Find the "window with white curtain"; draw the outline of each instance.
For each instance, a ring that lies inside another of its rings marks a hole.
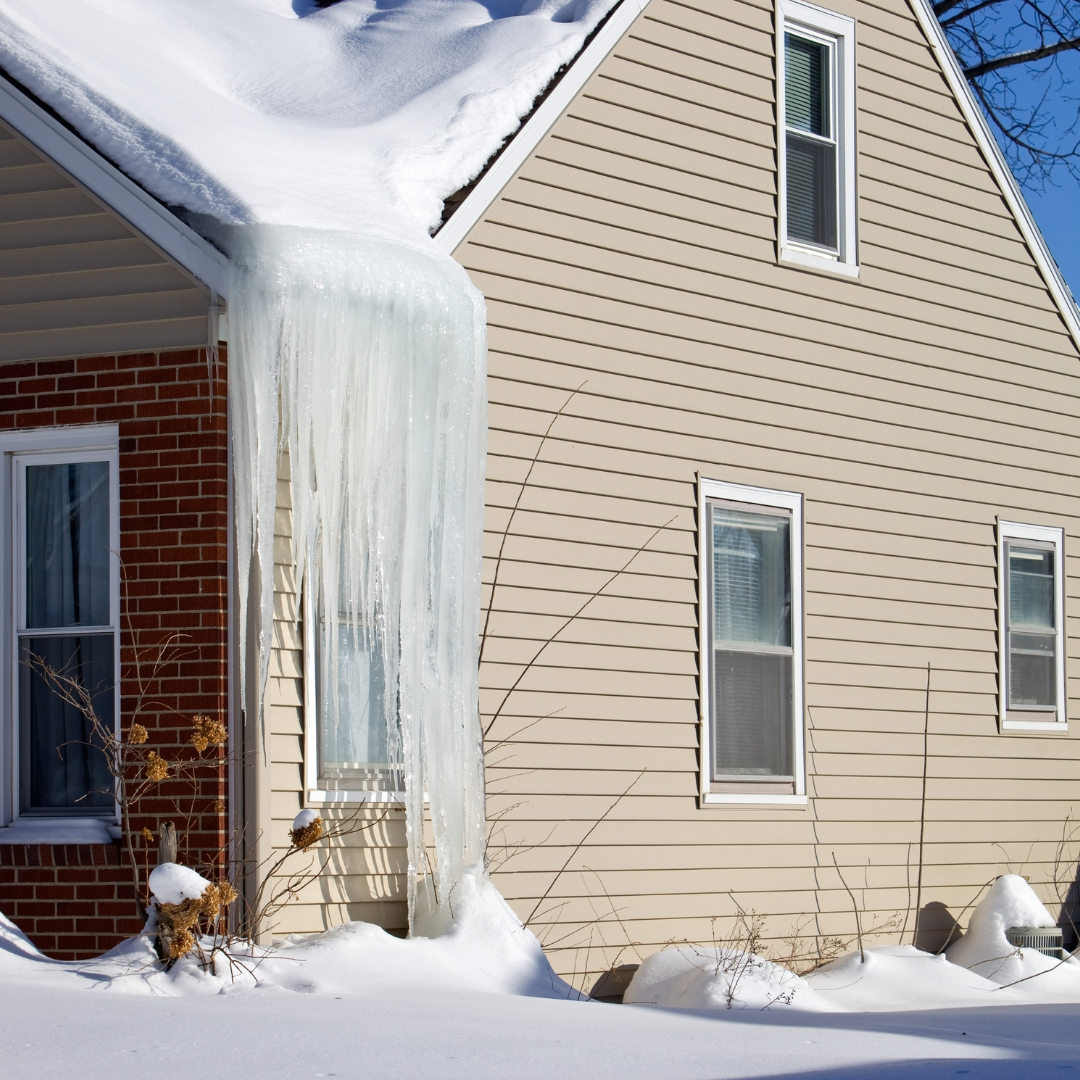
[[[778,68],[780,261],[857,276],[855,184],[854,22],[848,18],[796,0],[780,0],[778,11]]]
[[[18,816],[114,816],[115,808],[113,784],[100,743],[84,713],[62,700],[41,670],[42,666],[75,682],[90,694],[93,709],[104,728],[114,729],[117,715],[119,599],[117,458],[115,450],[57,451],[13,453],[11,481],[12,507],[12,711],[15,718],[15,749],[18,759]]]
[[[705,801],[764,801],[804,797],[802,757],[801,530],[801,495],[701,480],[702,647],[703,797]]]
[[[1063,584],[1064,536],[1062,529],[999,520],[998,526],[999,698],[1000,719],[1003,729],[1067,731],[1065,684],[1064,592]]]

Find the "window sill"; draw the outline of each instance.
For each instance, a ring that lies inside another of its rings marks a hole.
[[[1001,731],[1053,734],[1060,736],[1068,736],[1068,723],[1056,721],[1023,720],[1013,719],[1002,719],[1001,724]]]
[[[119,836],[120,828],[106,819],[98,818],[20,818],[8,826],[0,829],[0,845],[84,845],[113,843]]]
[[[816,255],[797,249],[784,246],[780,248],[779,265],[800,269],[807,269],[856,280],[860,278],[860,269],[858,265]]]
[[[364,804],[375,805],[397,805],[404,806],[404,793],[399,791],[346,791],[315,789],[308,789],[306,803],[312,806],[350,805],[355,806]]]
[[[734,793],[708,792],[702,794],[700,798],[703,805],[743,805],[789,807],[805,807],[808,802],[807,796],[803,794],[790,794],[786,795],[777,793],[748,794]]]

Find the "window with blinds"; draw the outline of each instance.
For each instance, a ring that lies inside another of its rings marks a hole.
[[[854,20],[795,0],[778,0],[777,39],[778,68],[779,252],[780,262],[814,267],[858,278],[855,236],[856,214],[855,197]]]
[[[785,36],[785,93],[787,238],[837,253],[838,192],[836,126],[834,114],[834,47],[832,43],[788,32]]]
[[[793,515],[791,509],[708,499],[706,505],[708,627],[710,784],[713,791],[761,791],[795,793],[795,692],[797,681],[793,616],[792,536]]]

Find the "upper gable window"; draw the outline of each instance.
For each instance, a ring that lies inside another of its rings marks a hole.
[[[780,261],[857,276],[855,232],[854,75],[854,22],[850,19],[795,0],[780,0],[778,12],[778,99],[782,131],[779,140]]]

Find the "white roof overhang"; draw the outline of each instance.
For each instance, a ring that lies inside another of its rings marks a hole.
[[[75,133],[60,122],[8,80],[0,76],[0,118],[73,179],[220,297],[227,298],[228,262],[226,256],[174,215],[170,210],[110,163]]]

